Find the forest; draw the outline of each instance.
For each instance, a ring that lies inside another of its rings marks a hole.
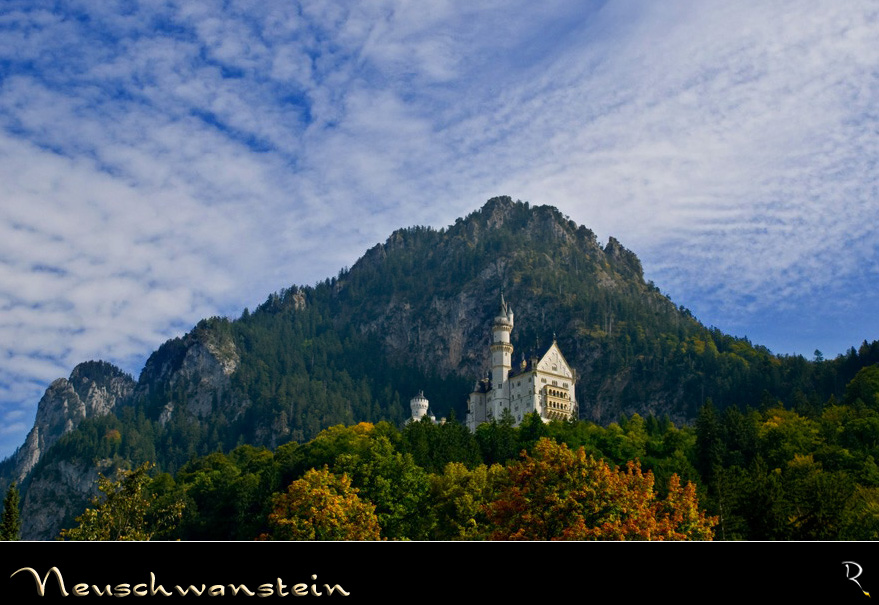
[[[768,540],[875,539],[879,520],[879,417],[879,341],[865,342],[832,359],[774,354],[766,348],[702,323],[644,278],[639,259],[613,238],[601,246],[594,233],[551,208],[494,197],[481,209],[445,228],[413,227],[399,230],[336,276],[313,285],[284,288],[236,318],[215,317],[202,320],[186,335],[167,341],[151,354],[129,394],[104,415],[84,418],[43,452],[27,476],[15,476],[16,455],[0,463],[0,490],[18,480],[25,533],[29,514],[54,510],[49,535],[65,528],[65,538],[109,535],[96,528],[117,492],[139,492],[140,529],[113,535],[187,540],[354,536],[300,524],[303,505],[322,510],[341,509],[371,528],[370,538],[419,540],[620,537]],[[500,419],[471,433],[462,426],[468,392],[487,369],[487,340],[501,290],[515,309],[514,360],[555,338],[577,375],[578,421],[569,423]],[[81,392],[101,390],[124,373],[103,362],[85,362],[73,370]],[[423,389],[442,424],[404,424],[408,399]],[[61,478],[96,472],[107,474],[89,492]],[[542,473],[581,479],[547,493]],[[541,502],[559,502],[558,524],[540,518]],[[621,509],[639,511],[635,519],[621,516]],[[605,491],[586,494],[597,483]],[[525,523],[510,521],[514,510]]]
[[[586,421],[545,423],[533,414],[515,428],[510,417],[480,425],[474,435],[452,416],[441,424],[423,420],[399,428],[386,422],[331,426],[306,443],[289,442],[274,449],[246,445],[192,459],[173,474],[158,473],[149,462],[100,481],[100,496],[60,537],[64,539],[309,540],[867,540],[879,539],[879,365],[865,367],[847,384],[841,401],[832,396],[823,406],[786,407],[781,401],[767,402],[758,409],[729,407],[721,412],[707,401],[693,426],[677,427],[670,420],[631,415],[605,427]],[[93,427],[112,441],[113,426]]]

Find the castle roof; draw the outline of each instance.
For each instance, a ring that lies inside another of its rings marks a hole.
[[[496,325],[500,324],[512,326],[513,313],[511,307],[506,302],[501,291],[500,303],[500,307],[497,315],[494,320],[494,324]]]
[[[550,345],[539,349],[530,351],[529,354],[524,356],[525,364],[524,369],[521,364],[514,364],[509,374],[510,378],[531,372],[537,369],[537,366],[554,347],[558,350],[566,364],[569,365],[560,350],[555,339]]]

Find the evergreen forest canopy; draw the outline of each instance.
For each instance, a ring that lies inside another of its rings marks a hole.
[[[765,348],[705,326],[644,279],[638,258],[612,238],[602,247],[588,228],[577,225],[553,208],[496,198],[446,229],[419,227],[399,230],[350,268],[314,286],[295,286],[271,295],[262,305],[237,319],[207,318],[185,336],[166,342],[150,357],[134,389],[107,415],[86,419],[56,442],[21,483],[26,529],[29,486],[53,481],[62,465],[109,469],[156,464],[152,489],[162,497],[187,500],[177,537],[197,538],[222,515],[207,523],[199,498],[228,504],[254,522],[210,536],[248,540],[270,532],[271,502],[294,481],[309,481],[308,489],[338,493],[358,489],[358,498],[375,505],[382,537],[455,537],[381,515],[386,504],[368,485],[351,452],[297,460],[317,446],[329,427],[369,423],[387,442],[381,455],[417,469],[421,488],[449,472],[490,474],[491,465],[517,460],[521,448],[532,453],[540,435],[621,467],[635,459],[652,472],[659,496],[667,497],[672,473],[698,486],[699,499],[709,516],[719,516],[716,538],[853,538],[855,519],[868,534],[877,511],[875,463],[879,422],[879,387],[871,391],[879,360],[879,342],[866,343],[833,360],[774,355]],[[578,374],[577,393],[582,421],[568,425],[488,426],[470,437],[461,433],[454,455],[440,439],[417,442],[411,433],[453,430],[416,423],[399,430],[408,414],[408,399],[423,389],[436,415],[463,418],[467,393],[487,368],[487,341],[501,288],[515,309],[514,358],[557,336],[560,347]],[[86,492],[44,495],[31,506],[46,506],[46,497],[70,501],[61,526],[69,528],[89,503]],[[196,363],[206,351],[232,372],[217,379]],[[97,384],[118,369],[92,361],[85,371]],[[829,512],[809,500],[809,492],[832,493],[836,508]],[[4,487],[13,481],[14,456],[0,464]],[[227,484],[222,490],[255,490],[235,496],[211,490]],[[500,492],[488,491],[476,501],[487,503]],[[490,537],[491,533],[463,533],[456,537]],[[370,461],[376,468],[392,464],[383,458]]]

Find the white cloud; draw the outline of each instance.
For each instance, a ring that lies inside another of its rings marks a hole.
[[[336,273],[397,227],[413,224],[447,225],[498,193],[554,205],[605,238],[612,234],[638,253],[655,282],[707,321],[739,333],[764,334],[773,348],[809,350],[808,338],[827,354],[879,332],[863,302],[875,297],[877,186],[877,10],[870,2],[617,2],[485,3],[404,1],[268,3],[173,2],[141,5],[123,14],[114,3],[67,3],[54,13],[11,0],[0,11],[0,343],[0,393],[5,411],[32,410],[43,386],[86,358],[108,358],[135,373],[150,350],[202,317],[258,304],[268,292],[295,283],[310,283]],[[13,434],[0,441],[0,453],[21,443]],[[67,10],[89,15],[89,19],[64,18]]]

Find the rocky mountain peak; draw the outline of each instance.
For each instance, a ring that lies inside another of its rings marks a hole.
[[[215,327],[225,320],[203,320],[186,336],[168,341],[148,359],[138,383],[136,398],[157,399],[161,402],[159,421],[164,424],[170,419],[175,410],[180,409],[190,417],[203,418],[213,411],[215,401],[223,400],[230,387],[230,378],[237,368],[240,361],[240,353],[230,335]],[[242,410],[238,409],[229,411],[234,416]]]
[[[484,218],[489,228],[497,228],[502,226],[506,220],[513,213],[516,208],[516,203],[508,196],[500,196],[489,199],[483,206],[479,212]]]
[[[69,378],[60,378],[52,382],[39,402],[35,422],[23,445],[14,456],[14,474],[20,483],[44,454],[62,435],[75,429],[83,419],[102,415],[112,412],[117,404],[133,392],[135,384],[134,380],[117,367],[102,361],[88,361],[75,367]]]
[[[643,278],[643,269],[640,260],[634,253],[627,249],[614,237],[610,237],[604,249],[604,251],[610,262],[620,267],[624,267],[630,271],[638,278]]]

